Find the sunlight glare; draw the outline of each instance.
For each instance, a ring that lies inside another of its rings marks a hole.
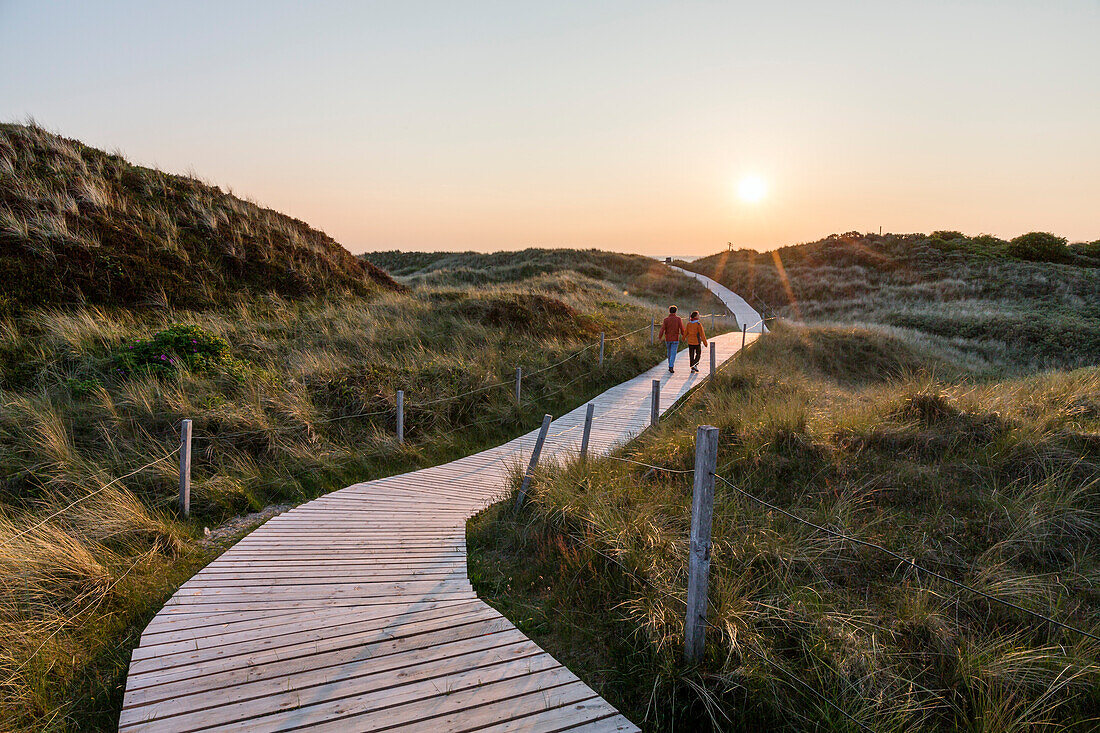
[[[738,194],[740,199],[747,203],[758,203],[763,199],[767,191],[765,182],[759,176],[746,176],[740,182],[738,186]]]

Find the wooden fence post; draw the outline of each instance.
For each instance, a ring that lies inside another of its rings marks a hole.
[[[660,380],[654,379],[652,382],[651,409],[651,425],[655,426],[659,423],[660,413],[660,391],[661,385]]]
[[[719,431],[715,427],[704,425],[697,429],[689,555],[689,568],[687,606],[685,629],[685,659],[688,664],[695,664],[702,660],[704,653],[704,636],[707,612],[707,598],[711,549],[711,538],[715,477]]]
[[[515,504],[515,509],[518,511],[522,505],[535,470],[553,417],[549,414],[545,414],[542,425],[533,450],[529,465],[523,479]]]
[[[747,323],[743,325],[742,334],[742,343],[741,347],[742,351],[745,347],[746,343]]]
[[[601,331],[600,335],[599,350],[599,366],[603,366],[604,362],[605,346],[605,333]]]
[[[712,375],[716,372],[717,368],[716,351],[716,345],[713,340],[709,343],[710,363],[710,374]]]
[[[517,405],[521,402],[521,391],[522,371],[521,367],[516,367],[515,376],[515,398]]]
[[[396,425],[397,439],[399,444],[404,444],[404,390],[397,390],[396,406],[397,414]]]
[[[655,343],[655,319],[651,319],[650,340],[651,345]]]
[[[184,419],[181,424],[180,473],[179,496],[179,509],[184,519],[189,518],[190,507],[191,465],[192,419]]]
[[[582,463],[586,461],[592,426],[593,422],[594,408],[594,404],[590,402],[587,406],[580,448],[580,460]]]

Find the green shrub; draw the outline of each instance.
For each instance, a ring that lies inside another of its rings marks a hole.
[[[1025,259],[1037,261],[1058,261],[1064,258],[1066,251],[1067,239],[1047,232],[1031,232],[1012,239],[1009,244],[1009,251],[1012,255]]]
[[[156,373],[166,373],[174,371],[182,365],[195,372],[214,371],[238,371],[240,363],[232,357],[228,341],[195,325],[175,325],[147,339],[123,346],[115,355],[113,361],[116,373],[124,375],[140,371],[150,371]]]
[[[1084,242],[1076,243],[1070,246],[1070,251],[1078,255],[1094,259],[1100,259],[1100,240],[1096,240],[1091,242]]]
[[[67,380],[67,384],[73,396],[78,399],[83,399],[89,396],[100,384],[96,379],[81,379],[71,378]]]

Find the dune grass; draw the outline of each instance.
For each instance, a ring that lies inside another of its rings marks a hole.
[[[764,253],[748,250],[721,252],[680,266],[715,278],[759,307],[799,323],[881,324],[909,340],[920,340],[938,350],[949,349],[980,373],[1017,376],[1043,369],[1071,369],[1100,363],[1100,248],[1097,243],[1068,245],[1052,235],[1034,232],[1006,242],[987,235],[968,237],[957,232],[899,235],[877,235],[852,232]]]
[[[5,582],[0,588],[0,730],[107,730],[115,727],[130,651],[145,624],[179,584],[224,547],[203,540],[203,530],[270,504],[296,504],[350,483],[430,465],[487,447],[536,427],[544,412],[559,413],[652,365],[660,356],[645,332],[607,343],[606,365],[599,369],[595,346],[601,331],[611,336],[645,327],[665,303],[624,294],[621,288],[562,267],[521,281],[470,289],[429,285],[375,296],[289,300],[272,295],[208,309],[85,307],[36,309],[0,320],[0,569]],[[191,522],[176,516],[178,424],[183,417],[194,420],[194,453]],[[407,391],[406,445],[394,440],[396,390]],[[524,368],[523,402],[515,404],[510,383],[516,366]],[[691,282],[665,270],[678,289]],[[539,372],[586,347],[581,356]],[[697,308],[710,296],[696,287]]]
[[[646,730],[983,730],[1094,730],[1100,720],[1100,643],[923,575],[883,553],[820,533],[749,500],[720,481],[716,492],[707,655],[701,666],[687,667],[682,660],[691,478],[607,459],[542,469],[525,512],[515,516],[505,503],[472,520],[468,532],[471,574],[479,593]],[[1008,601],[1100,635],[1099,564],[1095,550],[1100,534],[1100,369],[1088,368],[1003,379],[975,378],[967,365],[881,328],[779,325],[664,421],[621,451],[623,457],[685,471],[693,467],[695,427],[706,422],[720,428],[719,473],[738,487],[820,526],[883,545],[918,564]]]
[[[357,259],[327,235],[299,221],[197,179],[134,165],[123,158],[57,135],[34,124],[0,124],[0,281],[0,316],[36,308],[85,302],[97,305],[128,306],[162,303],[184,308],[227,303],[240,296],[273,293],[286,298],[343,292],[365,295],[398,287],[386,273]]]

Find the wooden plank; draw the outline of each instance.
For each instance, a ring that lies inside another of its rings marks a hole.
[[[507,684],[535,674],[561,672],[561,666],[546,654],[537,652],[532,655],[454,671],[450,674],[417,679],[424,676],[414,674],[397,686],[381,687],[369,680],[364,690],[356,691],[356,685],[350,684],[341,689],[330,686],[304,691],[292,696],[283,696],[281,701],[287,704],[283,710],[267,711],[262,715],[225,721],[219,708],[217,721],[221,726],[232,725],[236,730],[254,733],[274,733],[318,721],[326,721],[370,714],[379,719],[399,719],[402,714],[410,718],[416,709],[438,699],[468,693],[492,684]],[[209,715],[201,722],[206,727],[212,722]],[[363,721],[357,720],[354,725],[359,726]]]
[[[161,660],[178,653],[193,652],[214,647],[240,652],[287,643],[293,640],[305,640],[308,633],[317,633],[318,638],[329,638],[341,634],[349,634],[358,630],[391,629],[421,621],[433,621],[447,619],[452,624],[477,612],[488,618],[495,617],[484,613],[485,605],[474,601],[428,609],[406,610],[400,607],[367,607],[342,611],[339,617],[314,613],[297,615],[278,623],[240,628],[218,629],[217,633],[198,633],[193,636],[165,639],[136,649],[132,657],[133,661],[153,658]],[[249,649],[245,649],[240,645],[248,645]]]
[[[373,652],[372,646],[392,644],[395,640],[404,639],[408,647],[427,647],[452,640],[492,634],[514,628],[505,619],[479,617],[460,624],[449,620],[411,624],[399,632],[391,633],[384,629],[337,636],[329,639],[301,643],[253,653],[205,659],[197,654],[193,664],[159,668],[155,666],[156,660],[140,660],[132,664],[134,670],[131,674],[136,689],[161,686],[174,682],[182,682],[181,688],[188,690],[211,689],[240,682],[279,676],[324,664],[332,660],[351,661],[340,652],[350,652],[352,658],[363,658]]]
[[[128,708],[120,723],[120,730],[154,719],[166,723],[176,730],[184,730],[208,724],[213,716],[222,724],[298,708],[305,705],[360,695],[392,686],[447,676],[449,670],[485,667],[502,662],[545,654],[517,630],[496,635],[497,646],[486,647],[481,639],[470,639],[423,649],[418,649],[378,659],[360,660],[326,670],[323,676],[315,672],[239,685],[228,689],[210,691],[199,696],[182,696],[145,706]]]
[[[424,699],[337,717],[313,718],[314,710],[305,710],[300,718],[288,712],[269,723],[259,719],[210,728],[210,733],[237,731],[244,733],[268,733],[294,727],[307,726],[316,733],[345,733],[349,730],[369,730],[381,728],[397,730],[430,730],[434,733],[446,733],[473,730],[487,722],[539,713],[591,697],[595,694],[563,668],[557,668],[502,680],[494,680],[482,685],[447,693],[445,684],[438,684],[435,695]]]

